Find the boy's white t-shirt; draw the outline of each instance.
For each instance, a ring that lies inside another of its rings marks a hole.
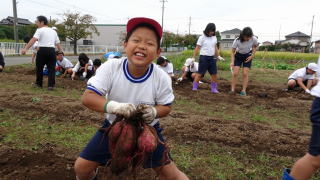
[[[72,70],[74,72],[78,72],[81,67],[80,64],[79,60]],[[93,70],[93,62],[90,58],[88,62],[89,63],[88,70]]]
[[[315,75],[313,74],[307,74],[307,70],[306,72],[307,68],[305,67],[303,68],[301,68],[295,71],[290,75],[288,79],[295,79],[295,80],[299,78],[300,78],[304,81],[307,80],[311,80],[315,78]]]
[[[235,48],[237,52],[242,53],[240,54],[245,54],[249,53],[252,49],[253,46],[258,46],[258,41],[256,37],[254,36],[248,41],[241,42],[239,38],[235,39],[233,43],[232,48]]]
[[[201,46],[200,51],[200,55],[209,56],[214,56],[215,54],[215,48],[217,43],[217,39],[216,36],[207,37],[207,36],[203,34],[204,35],[202,35],[198,38],[197,45]]]
[[[60,43],[60,41],[56,31],[51,28],[47,27],[41,27],[43,28],[38,28],[35,33],[33,37],[37,38],[38,40],[38,47],[50,47],[55,48],[55,45],[59,43]]]
[[[311,90],[311,95],[318,97],[320,97],[320,83],[319,79],[320,75],[320,57],[319,55],[318,62],[318,69],[317,73],[318,79],[317,85],[313,88]]]
[[[171,105],[174,99],[171,78],[162,70],[154,63],[150,64],[147,72],[143,76],[139,78],[135,78],[129,73],[128,68],[128,61],[125,57],[121,59],[111,59],[106,62],[100,66],[97,70],[96,75],[89,79],[87,89],[91,90],[102,96],[106,96],[108,101],[114,101],[122,103],[131,103],[135,105],[144,104],[153,106],[158,105]],[[113,122],[116,116],[114,114],[110,114],[106,113],[106,119],[111,123]],[[156,124],[160,119],[155,119],[151,124],[152,126]]]
[[[71,61],[66,58],[64,56],[62,61],[57,60],[57,64],[63,68],[65,68],[63,69],[73,68],[73,64],[70,62]]]
[[[186,72],[192,72],[193,73],[198,72],[199,63],[198,62],[194,62],[194,63],[193,67],[189,66],[188,68],[187,66]]]
[[[158,67],[167,73],[170,74],[174,75],[173,72],[173,64],[169,62],[168,62],[167,66],[163,67],[159,65],[158,66]]]

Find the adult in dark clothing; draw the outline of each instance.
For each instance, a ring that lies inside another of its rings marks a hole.
[[[58,50],[61,51],[60,41],[58,37],[57,32],[48,26],[48,21],[46,17],[42,16],[38,16],[37,19],[36,24],[38,28],[33,37],[25,47],[22,51],[22,54],[25,54],[28,49],[37,41],[38,41],[38,45],[39,49],[37,53],[36,62],[36,81],[35,86],[40,87],[42,87],[43,77],[43,68],[46,64],[47,65],[48,71],[48,90],[53,90],[55,83],[55,71],[56,61],[55,46],[57,46]]]

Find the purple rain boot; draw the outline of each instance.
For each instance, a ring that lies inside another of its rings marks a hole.
[[[197,82],[193,82],[193,88],[192,89],[193,91],[197,91],[198,89],[198,87],[199,83]]]
[[[216,94],[220,92],[217,90],[217,83],[213,82],[211,84],[211,92]]]

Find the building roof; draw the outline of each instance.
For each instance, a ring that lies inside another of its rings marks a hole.
[[[235,28],[231,30],[227,30],[220,33],[223,34],[221,33],[225,34],[240,34],[241,30],[237,28]]]
[[[296,32],[285,36],[286,37],[311,37],[299,31]]]
[[[12,16],[8,16],[8,17],[0,21],[0,24],[7,25],[13,25],[14,19]],[[27,19],[21,18],[17,18],[18,22],[16,23],[19,25],[30,25],[34,23],[31,22]]]
[[[267,41],[262,42],[265,43],[271,43],[273,42]]]
[[[316,40],[318,41],[315,41],[315,43],[320,43],[320,40]]]

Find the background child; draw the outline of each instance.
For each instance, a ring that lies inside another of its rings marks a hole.
[[[315,74],[318,69],[318,67],[316,63],[310,63],[305,67],[301,68],[295,71],[289,76],[288,81],[288,90],[292,90],[296,87],[301,87],[305,92],[310,94],[310,88],[316,84],[317,82],[317,80],[315,78]]]
[[[96,75],[91,78],[88,82],[88,86],[82,98],[82,103],[89,108],[96,111],[107,113],[106,119],[103,126],[105,128],[109,126],[115,118],[115,114],[130,117],[135,110],[135,106],[139,104],[145,104],[149,106],[143,113],[144,121],[155,128],[160,139],[164,140],[161,134],[162,129],[160,127],[159,118],[163,117],[169,114],[174,97],[170,79],[163,70],[151,62],[160,55],[160,41],[162,34],[162,28],[156,21],[146,18],[132,18],[127,25],[127,36],[124,44],[124,48],[127,55],[127,58],[109,60],[98,69]],[[107,138],[103,132],[98,131],[80,155],[75,164],[75,170],[78,180],[87,180],[94,179],[96,175],[95,169],[102,164],[106,164],[111,157],[109,152]],[[157,173],[161,179],[177,179],[181,180],[188,179],[176,166],[173,162],[163,164],[162,159],[165,148],[163,144],[158,144],[157,148],[147,159],[144,165],[145,168],[153,168]]]
[[[0,71],[1,73],[4,69],[5,64],[4,59],[2,52],[0,52]]]
[[[95,74],[97,70],[101,65],[102,63],[100,59],[96,59],[93,61],[93,65],[94,69],[93,68],[94,74]]]
[[[80,53],[78,59],[78,61],[74,68],[72,70],[73,72],[71,77],[73,81],[76,75],[80,77],[80,79],[89,79],[94,73],[93,68],[93,64],[92,60],[88,58],[88,56],[84,53]]]
[[[68,74],[72,75],[73,71],[72,72],[73,64],[72,65],[71,61],[64,57],[64,53],[61,51],[56,51],[57,64],[56,69],[56,73],[57,71],[64,75],[61,76],[65,77]]]
[[[189,59],[186,59],[184,66],[182,68],[182,76],[179,78],[178,79],[179,82],[186,78],[193,82],[196,76],[196,74],[198,71],[199,63],[197,62],[192,58],[187,58]]]
[[[174,70],[173,65],[166,57],[162,56],[161,56],[157,59],[157,63],[161,69],[165,71],[170,77],[173,77],[174,75],[173,68]]]
[[[249,71],[251,67],[252,61],[255,55],[257,46],[258,46],[258,42],[257,38],[253,35],[252,29],[249,27],[245,27],[241,32],[239,38],[235,39],[232,46],[231,58],[231,62],[230,67],[231,67],[233,71],[232,71],[231,92],[229,93],[235,93],[235,89],[240,68],[243,67],[242,84],[242,89],[240,93],[240,95],[245,96],[246,94],[246,90],[248,85],[249,77]]]
[[[199,67],[199,68],[194,80],[193,85],[193,89],[194,91],[198,89],[199,82],[201,78],[201,76],[204,76],[207,70],[210,73],[211,77],[211,92],[214,93],[219,93],[218,89],[216,88],[218,87],[217,82],[217,68],[215,55],[217,57],[219,56],[219,52],[217,46],[217,39],[215,35],[216,29],[216,27],[214,23],[209,23],[203,32],[204,34],[200,36],[197,42],[196,48],[195,48],[193,57],[194,59],[200,50]]]

